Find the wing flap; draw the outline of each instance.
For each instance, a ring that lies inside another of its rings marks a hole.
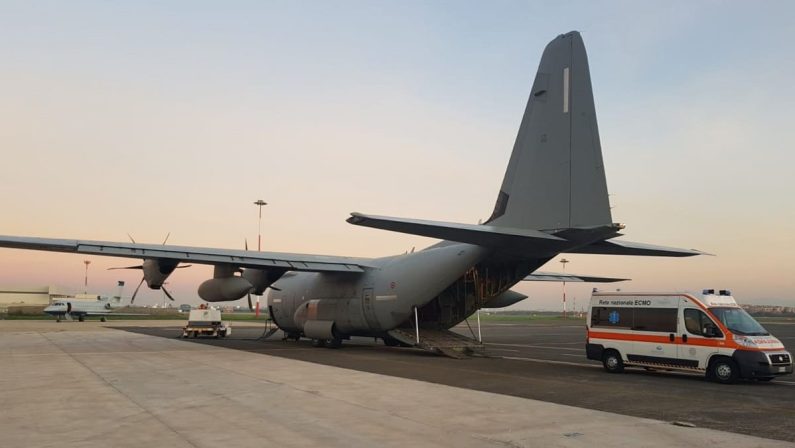
[[[209,265],[228,264],[240,267],[259,268],[280,268],[296,271],[321,272],[364,272],[365,268],[370,267],[367,259],[318,255],[298,254],[208,248],[109,242],[10,236],[0,236],[0,247],[96,255],[129,258],[168,259]]]

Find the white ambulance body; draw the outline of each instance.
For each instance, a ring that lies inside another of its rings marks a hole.
[[[602,361],[607,372],[621,372],[625,366],[683,370],[704,373],[708,378],[729,384],[739,378],[752,378],[766,381],[780,375],[793,373],[793,358],[780,341],[771,335],[738,305],[729,291],[704,290],[702,294],[672,293],[593,292],[587,319],[587,337],[586,352],[588,358]]]

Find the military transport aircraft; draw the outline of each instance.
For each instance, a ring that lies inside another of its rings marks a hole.
[[[532,272],[560,253],[681,257],[699,255],[700,251],[639,244],[616,239],[625,226],[612,222],[587,57],[582,39],[578,31],[558,36],[545,47],[492,216],[482,225],[445,222],[352,213],[347,221],[352,224],[435,238],[443,240],[421,251],[374,259],[113,242],[7,236],[0,236],[0,247],[144,259],[143,276],[149,288],[158,289],[181,262],[214,265],[214,276],[198,287],[199,297],[210,302],[237,300],[251,293],[260,295],[273,285],[268,297],[268,308],[276,325],[293,338],[305,337],[334,346],[353,335],[380,337],[388,344],[394,343],[393,332],[402,328],[449,329],[482,308],[506,307],[527,297],[509,289],[520,281],[534,279]],[[620,279],[584,278],[553,273],[561,280],[615,281]]]

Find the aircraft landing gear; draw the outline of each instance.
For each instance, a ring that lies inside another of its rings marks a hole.
[[[83,316],[79,316],[78,319],[79,322],[83,322],[85,321],[85,317]]]
[[[105,322],[108,320],[104,317],[101,317],[100,320],[101,322]]]
[[[342,347],[342,338],[335,338],[331,339],[312,339],[312,345],[315,347],[338,348]]]

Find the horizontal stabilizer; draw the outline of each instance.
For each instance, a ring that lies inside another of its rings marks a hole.
[[[582,275],[559,273],[543,272],[537,271],[527,276],[522,280],[527,281],[540,281],[563,282],[581,282],[608,283],[626,281],[631,279],[619,278],[601,277],[586,275]]]
[[[537,230],[500,227],[488,225],[478,225],[378,216],[352,213],[347,222],[357,225],[451,241],[466,243],[487,247],[512,247],[537,246],[566,240]]]
[[[693,249],[685,249],[653,245],[648,244],[614,240],[602,241],[575,249],[564,251],[570,253],[617,255],[652,256],[677,257],[685,257],[699,255],[712,255]]]

